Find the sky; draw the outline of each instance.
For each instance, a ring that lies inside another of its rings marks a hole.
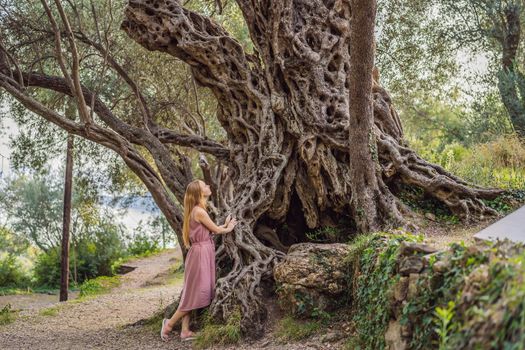
[[[11,150],[9,147],[9,136],[15,137],[18,132],[18,128],[15,122],[10,118],[3,115],[1,119],[0,130],[0,171],[2,178],[10,173],[10,163],[9,159],[11,154]],[[7,113],[6,109],[1,109],[0,113]]]

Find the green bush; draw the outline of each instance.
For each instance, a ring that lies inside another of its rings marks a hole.
[[[26,272],[19,260],[18,257],[13,254],[9,253],[0,253],[0,287],[24,287],[30,284],[30,276]]]
[[[125,254],[124,246],[115,227],[109,225],[107,226],[101,226],[99,230],[94,231],[92,235],[78,241],[70,250],[70,280],[73,279],[75,264],[79,283],[91,278],[99,276],[110,276],[114,274],[114,263]],[[56,287],[60,286],[60,263],[61,255],[59,248],[54,248],[42,253],[37,256],[34,268],[34,272],[37,285],[43,286]]]
[[[114,273],[112,266],[118,259],[125,255],[125,248],[118,227],[110,224],[102,224],[96,231],[92,232],[91,237],[81,240],[77,245],[77,269],[79,277],[79,282],[89,278],[100,276],[110,276]]]
[[[140,233],[133,236],[131,241],[128,245],[127,249],[127,253],[134,256],[140,256],[149,255],[157,252],[161,249],[159,240],[152,237],[142,233]]]
[[[24,239],[16,235],[11,231],[5,227],[0,226],[0,285],[4,290],[10,288],[21,288],[29,285],[31,280],[29,269],[23,262],[28,256],[28,244]]]
[[[121,282],[120,276],[111,276],[113,277],[105,276],[101,276],[91,279],[84,281],[80,287],[80,297],[84,297],[89,296],[102,294],[107,292],[113,288],[119,286]]]
[[[60,265],[60,252],[58,248],[52,248],[47,252],[43,252],[37,256],[34,266],[33,272],[35,277],[36,285],[40,286],[57,287],[60,285],[60,278],[61,274]]]

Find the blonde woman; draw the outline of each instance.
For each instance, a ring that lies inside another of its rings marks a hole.
[[[169,333],[178,320],[182,318],[182,324],[180,337],[182,341],[194,339],[194,333],[189,330],[190,310],[206,307],[212,302],[215,292],[215,246],[210,232],[217,234],[230,233],[238,222],[228,214],[225,224],[218,226],[211,220],[206,210],[208,198],[211,194],[210,186],[200,180],[195,180],[187,185],[184,200],[183,239],[185,247],[189,249],[185,260],[184,281],[180,303],[176,311],[170,319],[163,319],[161,331],[161,339],[165,341],[169,340]]]

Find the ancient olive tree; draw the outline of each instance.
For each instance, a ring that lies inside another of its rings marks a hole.
[[[154,94],[154,81],[145,86],[138,83],[139,72],[131,71],[115,58],[104,36],[91,37],[85,33],[94,29],[80,26],[79,7],[65,9],[58,0],[51,5],[42,0],[39,8],[49,27],[24,27],[20,16],[8,6],[4,8],[3,21],[14,21],[1,27],[8,35],[2,41],[0,60],[0,86],[25,107],[67,131],[102,145],[116,152],[145,185],[173,228],[180,234],[182,200],[185,186],[193,177],[189,159],[180,150],[183,146],[209,155],[211,161],[201,158],[203,176],[212,186],[213,198],[212,210],[220,220],[230,211],[239,221],[234,233],[222,236],[217,243],[217,259],[220,269],[215,298],[209,310],[214,317],[225,319],[239,307],[242,312],[242,328],[245,334],[260,335],[267,311],[261,297],[263,281],[271,281],[273,267],[286,254],[285,242],[292,243],[306,239],[296,232],[275,230],[281,226],[292,227],[301,221],[308,230],[332,224],[349,215],[356,229],[363,232],[408,224],[403,214],[409,211],[395,195],[395,188],[400,184],[418,187],[442,202],[466,222],[495,212],[481,201],[496,197],[502,191],[482,188],[459,179],[439,166],[425,162],[405,144],[400,119],[387,92],[380,84],[377,72],[370,78],[373,61],[372,42],[374,11],[360,16],[362,4],[336,0],[314,1],[237,1],[254,47],[249,52],[220,25],[208,17],[186,8],[177,0],[131,0],[123,12],[122,29],[134,40],[149,50],[160,51],[167,61],[173,56],[187,64],[197,84],[210,90],[217,101],[216,117],[226,136],[226,142],[219,142],[197,133],[185,133],[165,125],[175,126]],[[134,102],[114,109],[112,88],[96,89],[100,81],[82,73],[90,69],[90,53],[102,60],[103,66],[125,85]],[[78,102],[79,120],[66,119],[61,112],[37,100],[41,89],[72,97]],[[34,42],[46,49],[37,63],[30,59]],[[170,71],[157,78],[169,87]],[[366,25],[368,36],[361,38],[361,24]],[[94,20],[95,33],[103,25]]]

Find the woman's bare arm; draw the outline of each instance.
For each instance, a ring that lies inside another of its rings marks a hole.
[[[222,234],[227,233],[232,231],[236,223],[236,219],[232,219],[228,225],[224,227],[216,225],[211,219],[206,211],[203,208],[197,207],[194,210],[195,219],[201,223],[205,226],[212,232],[216,234]]]

